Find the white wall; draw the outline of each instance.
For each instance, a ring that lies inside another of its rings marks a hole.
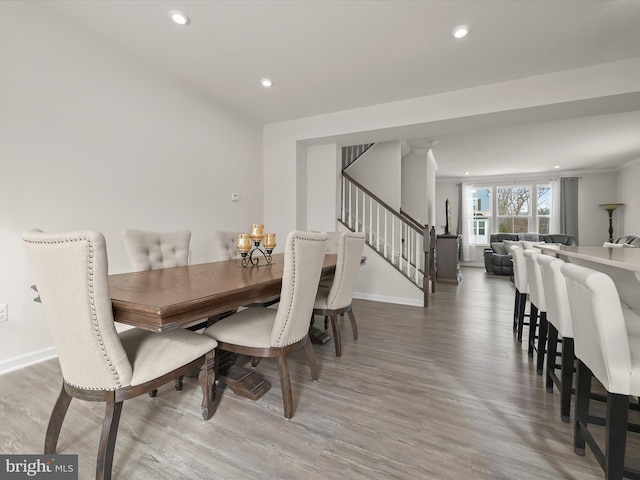
[[[112,273],[131,270],[120,232],[126,227],[166,230],[185,228],[192,229],[191,260],[195,263],[211,259],[211,229],[218,228],[241,231],[262,220],[262,197],[261,129],[188,86],[144,66],[142,61],[36,6],[7,2],[0,17],[0,145],[0,303],[9,303],[9,323],[0,323],[0,371],[51,353],[51,342],[40,305],[32,301],[34,294],[29,288],[33,281],[21,241],[21,232],[36,227],[49,231],[92,229],[104,232],[109,250],[109,265]],[[240,193],[241,201],[231,203],[231,192]]]
[[[347,173],[358,182],[398,212],[401,205],[401,150],[400,141],[376,143],[357,160],[347,168]]]
[[[619,196],[617,189],[618,172],[611,172],[580,175],[578,196],[579,198],[578,221],[579,243],[584,246],[601,246],[603,242],[608,241],[609,233],[608,213],[597,205],[605,203],[618,202]],[[621,226],[617,220],[622,217],[616,210],[613,215],[614,232],[613,236],[614,240],[621,235]]]
[[[425,154],[419,155],[413,152],[410,152],[402,158],[401,167],[402,184],[401,188],[402,210],[422,224],[428,223],[427,192],[427,159]]]
[[[307,229],[317,231],[337,231],[336,219],[340,216],[339,210],[341,205],[340,191],[341,169],[340,155],[341,149],[335,143],[307,148]]]
[[[621,203],[625,203],[614,212],[614,226],[619,236],[624,235],[640,235],[640,187],[640,162],[637,161],[621,170],[618,175],[618,185],[619,195],[617,199]]]

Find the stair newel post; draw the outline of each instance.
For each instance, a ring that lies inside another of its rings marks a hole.
[[[429,283],[430,261],[429,257],[430,249],[430,239],[429,230],[426,225],[423,231],[423,239],[424,261],[425,268],[423,274],[423,289],[424,307],[429,306]]]

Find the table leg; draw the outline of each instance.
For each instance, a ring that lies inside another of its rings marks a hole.
[[[249,362],[248,358],[227,351],[217,350],[219,374],[218,378],[222,381],[236,394],[253,400],[257,400],[269,390],[271,386],[259,373],[254,370],[244,367],[244,359]]]

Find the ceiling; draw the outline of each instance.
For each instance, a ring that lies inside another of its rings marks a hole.
[[[117,45],[147,64],[179,78],[231,109],[259,123],[264,124],[395,101],[625,59],[640,57],[640,1],[524,0],[334,1],[330,0],[250,1],[49,0],[41,5]],[[560,164],[560,171],[613,167],[640,158],[640,96],[634,95],[607,105],[591,104],[585,113],[571,117],[567,112],[528,112],[523,116],[435,123],[428,132],[398,131],[394,135],[415,150],[424,149],[431,140],[439,141],[433,151],[439,167],[437,177],[458,177],[467,171],[474,176],[545,172]],[[192,20],[185,27],[171,23],[167,14],[172,8],[185,12]],[[462,23],[470,26],[470,34],[462,40],[452,39],[451,30]],[[259,82],[266,76],[274,82],[270,89],[263,88]]]

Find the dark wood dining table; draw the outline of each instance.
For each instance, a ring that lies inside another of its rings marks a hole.
[[[264,264],[254,267],[242,267],[240,259],[190,265],[179,267],[109,275],[109,285],[115,321],[135,327],[160,333],[171,329],[192,327],[243,306],[270,298],[280,293],[284,268],[284,254],[274,254],[270,264]],[[271,387],[257,372],[234,364],[236,357],[219,355],[217,360],[220,376],[235,393],[256,400]],[[337,255],[324,255],[323,275],[335,270]]]

